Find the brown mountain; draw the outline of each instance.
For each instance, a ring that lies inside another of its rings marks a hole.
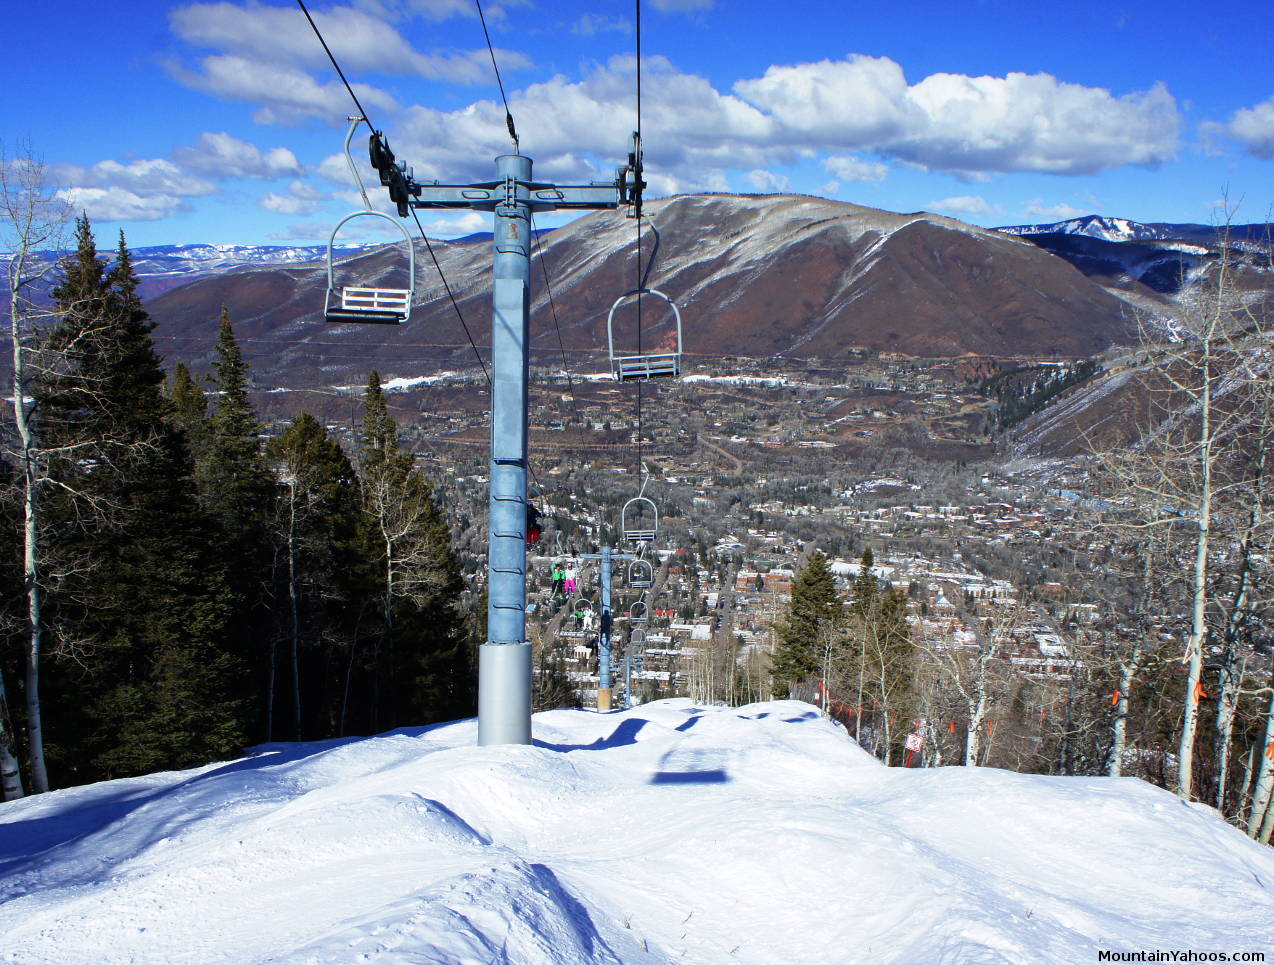
[[[805,196],[694,195],[647,203],[661,238],[650,283],[674,299],[682,311],[686,352],[692,355],[837,359],[862,348],[914,356],[1085,356],[1131,337],[1128,307],[1064,261],[1026,241],[928,213],[904,215]],[[220,306],[226,305],[260,384],[332,385],[358,378],[373,364],[397,372],[473,364],[472,350],[423,244],[418,245],[417,306],[407,327],[327,326],[321,320],[325,279],[322,267],[267,268],[205,278],[161,294],[147,303],[168,357],[200,360],[212,345]],[[607,312],[616,297],[637,285],[636,224],[617,212],[600,212],[544,236],[532,273],[534,361],[560,364],[559,330],[573,367],[604,364]],[[482,242],[433,244],[472,337],[481,347],[490,341],[490,246]],[[403,286],[406,272],[401,249],[387,246],[341,264],[339,281]],[[667,343],[671,318],[657,301],[643,299],[642,345]],[[616,314],[620,348],[636,346],[636,313],[632,304]],[[650,257],[654,240],[649,228],[643,232],[644,261]],[[545,290],[543,269],[552,285],[552,308]]]

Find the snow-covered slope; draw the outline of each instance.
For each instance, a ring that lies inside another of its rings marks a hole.
[[[1274,855],[1200,807],[1133,779],[1061,779],[964,768],[884,769],[809,705],[780,701],[727,710],[673,699],[610,715],[560,710],[536,715],[534,747],[474,747],[474,721],[356,740],[266,747],[240,761],[57,792],[0,806],[0,961],[25,965],[91,963],[425,963],[551,965],[578,963],[910,963],[926,965],[1098,962],[1098,950],[1267,951],[1274,942]]]
[[[1080,235],[1108,241],[1163,240],[1178,237],[1164,226],[1147,225],[1121,218],[1088,215],[1056,223],[999,227],[995,230],[1008,234],[1019,235],[1046,234],[1065,234]]]

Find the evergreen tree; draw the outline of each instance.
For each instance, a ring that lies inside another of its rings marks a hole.
[[[185,435],[188,448],[197,461],[202,458],[207,442],[208,399],[203,390],[192,377],[186,365],[178,361],[171,382],[169,393],[173,408],[173,420]]]
[[[266,463],[261,444],[262,427],[248,399],[249,383],[247,366],[237,344],[226,308],[222,309],[210,384],[214,391],[201,443],[202,451],[196,470],[202,502],[214,521],[224,562],[229,571],[229,601],[235,614],[226,639],[230,650],[248,667],[252,695],[262,692],[268,674],[268,648],[262,645],[271,628],[270,600],[276,575],[269,537],[269,523],[273,516],[278,487]],[[197,406],[197,398],[187,403]]]
[[[841,600],[826,558],[821,552],[815,551],[794,581],[787,613],[777,627],[778,640],[772,659],[774,694],[786,697],[790,685],[818,675],[824,664],[827,648],[837,646],[836,637],[843,621],[841,610]]]
[[[64,280],[54,294],[65,317],[49,339],[59,363],[41,388],[48,444],[62,447],[55,467],[61,495],[53,510],[60,549],[74,558],[76,571],[51,596],[68,659],[57,663],[56,716],[51,723],[49,751],[73,780],[88,780],[187,765],[236,752],[242,744],[241,710],[235,695],[239,666],[221,647],[228,616],[224,577],[196,499],[190,458],[161,389],[163,375],[149,335],[152,325],[136,294],[137,282],[122,234],[114,266],[107,273],[97,258],[88,219],[79,220],[77,252],[63,264]]]
[[[346,454],[312,415],[302,412],[267,448],[268,457],[276,464],[283,492],[279,503],[275,531],[279,537],[288,610],[279,637],[288,641],[288,686],[275,688],[277,661],[271,652],[267,700],[267,737],[272,733],[275,692],[290,694],[291,718],[297,739],[332,736],[343,732],[348,676],[361,622],[359,602],[376,589],[359,554],[360,499],[358,479]]]

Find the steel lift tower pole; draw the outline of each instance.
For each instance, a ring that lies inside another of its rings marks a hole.
[[[611,708],[612,697],[611,672],[613,612],[612,607],[613,561],[631,561],[637,558],[633,554],[615,551],[608,545],[603,545],[599,554],[579,554],[578,558],[598,560],[600,564],[601,611],[599,633],[599,661],[598,712],[608,712]]]
[[[530,302],[531,216],[536,211],[610,209],[631,203],[639,214],[642,183],[640,149],[635,139],[628,166],[619,170],[614,181],[559,186],[532,181],[532,159],[516,153],[495,158],[497,180],[466,185],[419,184],[406,175],[407,205],[422,209],[470,208],[494,213],[494,269],[491,362],[492,399],[488,536],[488,638],[479,651],[479,745],[531,743],[531,645],[526,639],[526,572],[529,306]]]

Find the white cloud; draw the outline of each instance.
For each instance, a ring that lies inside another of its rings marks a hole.
[[[837,179],[842,181],[879,183],[885,179],[889,170],[886,165],[874,162],[869,162],[853,156],[830,156],[823,160],[823,167]]]
[[[1228,134],[1243,144],[1247,153],[1264,160],[1274,160],[1274,97],[1252,107],[1239,109],[1224,128]]]
[[[759,191],[765,193],[772,193],[788,191],[791,181],[785,176],[776,174],[770,171],[762,169],[756,169],[749,172],[746,177],[750,184]]]
[[[181,83],[224,99],[262,105],[253,117],[256,122],[266,124],[296,125],[315,118],[334,123],[342,123],[352,107],[349,95],[338,80],[323,85],[301,69],[258,62],[236,55],[219,55],[203,58],[199,72],[177,64],[169,65],[170,72]],[[353,88],[365,107],[390,111],[397,109],[397,103],[389,94],[364,84],[354,83]]]
[[[271,191],[258,200],[258,206],[267,211],[290,215],[310,215],[317,209],[320,202],[327,200],[332,196],[306,182],[294,181],[289,184],[287,195]]]
[[[1030,219],[1037,219],[1043,222],[1061,221],[1076,218],[1092,212],[1077,208],[1065,202],[1047,205],[1041,199],[1031,199],[1024,204],[1023,209],[1024,215]]]
[[[987,181],[991,174],[1018,170],[1078,175],[1130,164],[1154,165],[1172,157],[1181,121],[1173,97],[1162,87],[1118,98],[1104,90],[1063,83],[1047,75],[1012,74],[1005,78],[934,75],[910,86],[898,64],[886,58],[853,57],[843,61],[770,68],[762,78],[738,82],[731,92],[720,92],[704,77],[680,72],[663,57],[644,58],[644,131],[648,172],[678,190],[714,190],[728,183],[729,173],[777,169],[818,155],[836,181],[877,182],[888,174],[888,159],[950,172],[969,182]],[[536,158],[536,171],[560,179],[605,177],[624,153],[635,121],[632,100],[635,60],[618,55],[577,80],[560,76],[510,92],[510,104],[523,136],[523,148]],[[507,149],[503,105],[483,99],[453,111],[411,107],[395,127],[394,151],[416,163],[417,177],[454,181],[491,177],[488,158]],[[867,151],[882,156],[869,162],[851,152]]]
[[[330,69],[327,56],[298,9],[218,2],[194,4],[176,9],[169,16],[173,31],[188,43],[276,67]],[[419,52],[383,17],[348,6],[310,13],[337,60],[348,75],[368,72],[415,75],[461,83],[483,83],[489,79],[489,56],[485,48],[454,54],[438,55]],[[531,62],[516,51],[499,51],[500,63],[506,72],[525,67]],[[427,5],[442,14],[442,4]]]
[[[264,151],[254,145],[223,132],[216,133],[208,132],[201,135],[195,146],[176,149],[171,156],[189,170],[216,179],[239,178],[272,179],[304,175],[304,169],[292,151],[281,146]]]
[[[762,78],[736,82],[733,91],[766,113],[786,138],[822,149],[870,149],[928,168],[952,171],[985,172],[1033,171],[1060,174],[1089,174],[1128,164],[1155,166],[1173,158],[1178,147],[1181,119],[1173,96],[1159,83],[1147,91],[1116,97],[1106,90],[1062,82],[1047,74],[1011,73],[1001,78],[935,73],[910,86],[896,61],[856,55],[845,60],[770,67]]]
[[[583,15],[571,26],[571,33],[581,36],[593,36],[605,32],[614,32],[630,35],[634,28],[630,21],[622,17],[611,17],[595,14],[590,12]]]
[[[663,12],[690,12],[710,9],[714,6],[715,0],[652,0],[652,7]]]
[[[480,232],[489,232],[493,230],[493,221],[490,215],[470,211],[449,217],[434,218],[424,223],[428,237],[447,239],[461,237]]]
[[[980,196],[954,196],[945,199],[929,202],[926,208],[937,211],[963,215],[980,216],[1002,213],[1002,209],[997,205],[993,205]]]
[[[51,167],[51,177],[54,182],[75,189],[121,189],[135,197],[153,196],[176,197],[202,196],[214,193],[218,189],[211,182],[191,176],[166,159],[147,159],[123,163],[112,160],[104,160],[87,168],[68,164],[58,164]]]
[[[154,221],[163,219],[189,209],[189,205],[178,197],[161,194],[143,196],[121,187],[100,188],[96,187],[73,187],[56,192],[56,197],[64,201],[76,211],[83,211],[92,219],[100,221]]]

